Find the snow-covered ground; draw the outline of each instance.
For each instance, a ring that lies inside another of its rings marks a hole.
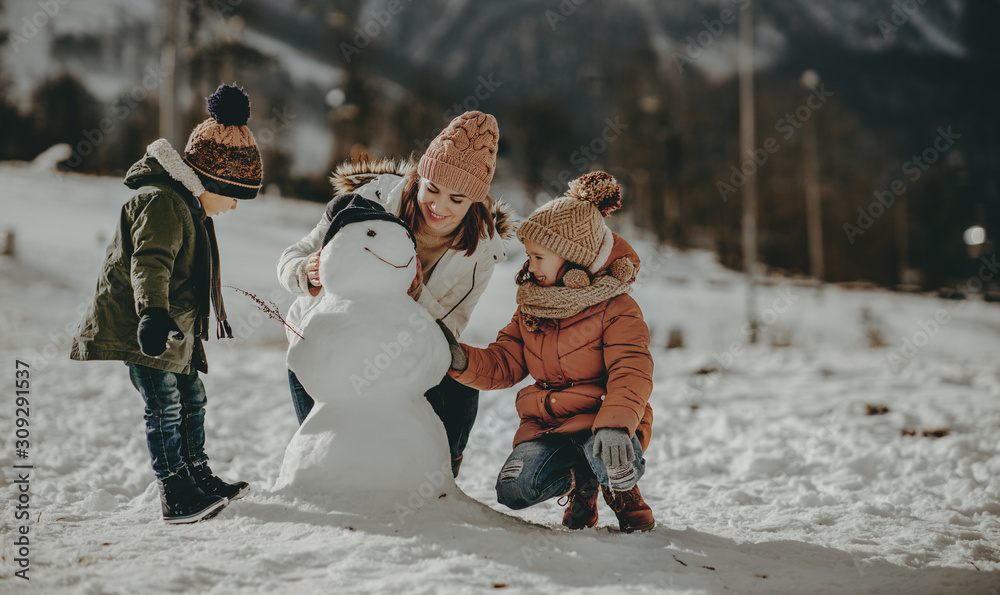
[[[90,293],[127,189],[114,179],[48,173],[0,163],[0,232],[16,230],[17,258],[0,258],[0,346],[7,390],[0,408],[0,593],[464,593],[488,591],[527,593],[1000,593],[1000,307],[975,300],[959,302],[919,296],[778,284],[759,288],[753,308],[765,325],[762,342],[751,346],[742,330],[748,307],[744,285],[703,253],[657,253],[636,240],[645,265],[635,293],[653,332],[655,349],[654,430],[641,489],[660,525],[641,536],[615,533],[613,513],[601,503],[599,528],[572,533],[560,528],[561,510],[554,501],[516,513],[496,504],[493,486],[517,425],[513,390],[484,393],[458,484],[472,499],[437,499],[436,478],[391,507],[373,502],[370,512],[272,491],[285,448],[296,428],[285,376],[285,342],[281,325],[258,314],[248,299],[227,289],[226,300],[239,339],[209,342],[207,449],[217,473],[251,482],[254,491],[210,521],[188,526],[164,526],[143,435],[142,404],[121,363],[69,362],[67,345]],[[280,250],[312,228],[322,206],[264,196],[217,219],[224,282],[288,306],[273,272]],[[511,260],[499,267],[462,340],[484,346],[514,312],[514,273],[521,261],[520,246],[510,246]],[[30,362],[30,459],[15,459],[13,383],[16,359]],[[18,539],[16,464],[30,463],[29,582],[15,577]],[[671,330],[682,331],[685,348],[665,350]],[[888,407],[884,415],[867,416],[866,405]],[[923,434],[947,429],[943,438]]]

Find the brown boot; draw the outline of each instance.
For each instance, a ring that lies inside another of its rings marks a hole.
[[[600,485],[596,477],[591,472],[585,474],[572,470],[574,480],[572,489],[567,495],[568,499],[562,523],[566,527],[573,530],[593,527],[597,522],[598,518],[597,503],[597,495]]]
[[[625,533],[630,533],[636,531],[648,531],[654,528],[655,523],[651,509],[643,500],[637,485],[626,491],[614,491],[601,484],[601,489],[606,503],[615,512],[621,531]]]

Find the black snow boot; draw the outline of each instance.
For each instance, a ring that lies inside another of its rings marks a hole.
[[[167,524],[177,524],[192,523],[211,518],[217,515],[229,502],[226,498],[215,495],[209,495],[199,488],[189,471],[185,469],[180,473],[162,480],[157,479],[160,490],[162,512],[164,520]]]
[[[248,483],[243,481],[238,481],[231,484],[224,481],[213,474],[208,464],[206,463],[191,467],[191,473],[197,486],[208,495],[213,495],[220,496],[227,499],[231,502],[244,496],[250,491],[250,487]]]

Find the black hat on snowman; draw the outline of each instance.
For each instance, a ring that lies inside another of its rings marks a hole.
[[[356,193],[348,193],[336,197],[329,202],[324,217],[330,225],[325,235],[322,245],[324,247],[328,244],[337,232],[347,225],[364,221],[381,220],[397,223],[407,231],[408,236],[414,243],[414,249],[416,249],[415,239],[411,229],[404,221],[386,211],[380,203],[367,199]]]

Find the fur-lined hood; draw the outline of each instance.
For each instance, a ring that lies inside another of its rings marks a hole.
[[[201,196],[206,190],[194,170],[185,163],[179,154],[166,139],[161,138],[148,145],[146,153],[143,158],[131,166],[126,175],[124,182],[126,186],[132,189],[136,189],[147,183],[152,179],[166,175],[173,182],[172,186],[182,188],[196,198]]]
[[[374,182],[373,186],[379,186],[375,191],[377,199],[394,207],[402,191],[402,179],[416,169],[416,164],[411,161],[399,159],[366,157],[353,162],[344,162],[335,169],[330,178],[333,189],[334,196],[355,192],[364,186]],[[487,198],[493,205],[492,214],[496,230],[502,239],[507,240],[513,239],[516,228],[515,214],[512,208],[502,201],[493,199],[487,194]]]

